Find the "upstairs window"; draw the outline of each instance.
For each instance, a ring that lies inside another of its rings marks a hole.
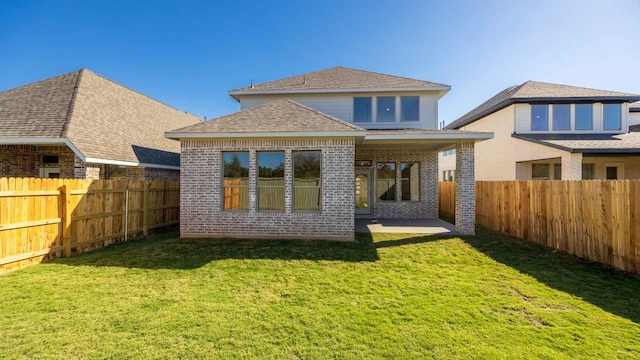
[[[249,152],[223,152],[223,183],[224,205],[224,210],[249,210]]]
[[[553,125],[552,127],[554,131],[558,131],[569,130],[571,129],[571,118],[570,105],[566,104],[557,104],[553,106]]]
[[[575,104],[575,130],[593,130],[593,104]]]
[[[604,104],[604,130],[621,130],[621,104]]]
[[[419,121],[419,96],[401,96],[401,121]]]
[[[531,105],[531,131],[548,131],[548,105]]]
[[[395,122],[396,117],[395,116],[395,97],[391,96],[390,97],[384,96],[386,97],[377,97],[377,117],[376,122]]]
[[[284,191],[285,187],[284,180],[284,164],[285,156],[284,152],[257,152],[258,178],[258,210],[269,210],[284,211]]]
[[[354,103],[354,123],[372,122],[372,97],[356,97],[353,99]]]

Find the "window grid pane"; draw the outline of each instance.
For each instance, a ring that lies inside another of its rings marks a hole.
[[[249,191],[249,152],[223,152],[223,196],[224,202],[223,206],[224,210],[249,210],[249,205],[248,197]]]
[[[419,201],[420,195],[420,182],[419,167],[419,163],[401,163],[401,175],[402,179],[401,186],[401,200],[406,201]]]
[[[258,178],[258,210],[271,210],[284,211],[284,152],[257,152]]]
[[[571,130],[570,117],[570,105],[563,104],[553,105],[553,130]]]
[[[604,104],[604,130],[621,130],[621,104]]]
[[[419,96],[402,96],[401,99],[401,121],[419,121]]]
[[[395,200],[396,176],[396,163],[377,163],[377,196],[379,200],[384,201],[391,201]]]
[[[548,105],[531,105],[531,131],[548,131]]]
[[[395,97],[377,97],[377,117],[376,122],[395,122]]]
[[[353,99],[354,103],[354,122],[371,122],[372,112],[372,97],[356,97]]]
[[[576,104],[575,107],[575,130],[593,130],[593,106],[590,104]]]
[[[293,196],[293,209],[296,211],[321,211],[321,151],[293,151],[293,185],[294,189]]]

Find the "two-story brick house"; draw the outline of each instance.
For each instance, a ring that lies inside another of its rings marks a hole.
[[[445,128],[472,131],[491,131],[496,135],[493,139],[478,144],[476,148],[476,180],[519,180],[542,179],[569,180],[592,179],[640,179],[640,135],[635,124],[640,124],[639,109],[633,102],[640,100],[640,95],[532,81],[528,81],[520,85],[509,87],[450,124]],[[452,168],[452,158],[440,153],[441,166],[440,175],[442,180]]]
[[[454,130],[438,130],[438,100],[451,89],[448,85],[340,67],[337,67],[229,91],[230,95],[240,103],[241,111],[197,125],[174,130],[165,135],[181,141],[181,237],[208,236],[310,238],[353,240],[354,216],[426,219],[438,217],[437,152],[442,148],[457,147],[459,156],[459,203],[456,208],[456,228],[463,233],[474,233],[475,199],[473,172],[475,142],[490,138],[492,134]]]

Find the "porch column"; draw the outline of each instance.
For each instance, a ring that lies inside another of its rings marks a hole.
[[[561,157],[562,180],[582,180],[582,153],[567,153]]]
[[[474,141],[464,141],[457,144],[456,149],[456,165],[455,178],[456,186],[455,209],[455,216],[456,230],[462,234],[475,235],[475,185],[474,162]]]

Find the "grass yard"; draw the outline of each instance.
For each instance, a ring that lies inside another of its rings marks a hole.
[[[265,358],[269,359],[472,358],[500,359],[581,358],[617,359],[640,358],[640,279],[512,238],[481,230],[476,237],[452,238],[390,234],[359,235],[357,243],[271,241],[181,240],[175,233],[153,236],[0,276],[0,359],[92,359]]]

